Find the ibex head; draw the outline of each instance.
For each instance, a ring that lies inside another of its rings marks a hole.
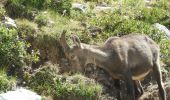
[[[83,64],[84,60],[82,59],[84,59],[82,55],[83,54],[82,47],[80,42],[80,38],[79,40],[78,36],[72,36],[73,45],[71,46],[70,47],[66,41],[65,35],[66,31],[63,31],[62,35],[61,33],[60,43],[63,49],[67,59],[68,59],[72,66],[73,68],[74,66],[73,70],[80,71],[82,71],[82,67],[84,66]]]

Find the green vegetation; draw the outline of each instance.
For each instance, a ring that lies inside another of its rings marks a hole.
[[[20,73],[24,73],[23,79],[27,87],[42,95],[49,96],[55,99],[66,99],[66,97],[74,98],[91,99],[98,98],[102,90],[101,86],[93,81],[79,74],[69,75],[68,73],[64,74],[59,73],[63,66],[59,66],[58,64],[61,64],[61,58],[63,58],[63,54],[60,45],[58,41],[60,35],[63,30],[67,30],[67,39],[70,40],[70,35],[75,34],[79,36],[82,42],[94,44],[100,44],[104,42],[108,37],[113,36],[122,36],[131,33],[145,34],[149,36],[160,45],[161,51],[161,59],[165,66],[163,70],[165,72],[169,72],[170,62],[170,41],[165,34],[154,28],[154,24],[159,23],[165,26],[170,30],[170,1],[166,0],[152,1],[149,3],[144,2],[144,0],[121,0],[122,2],[119,0],[34,0],[30,1],[26,0],[8,0],[8,1],[4,8],[0,6],[0,67],[7,69],[3,71],[0,68],[0,91],[4,92],[11,89],[12,84],[14,79],[6,75],[6,72],[11,75],[11,71]],[[16,20],[17,28],[13,29],[9,29],[4,26],[4,16],[9,16]],[[85,12],[78,11],[74,9],[71,9],[71,2],[80,2],[88,7]],[[102,3],[107,5],[113,9],[109,10],[96,12],[94,10],[97,4],[102,4]],[[101,32],[96,32],[94,36],[90,29],[92,27],[96,27],[101,29]],[[52,61],[49,63],[43,64],[47,61]],[[15,70],[20,68],[20,71]]]
[[[53,65],[49,63],[48,63],[39,69],[37,69],[35,73],[33,74],[35,75],[32,75],[27,72],[24,74],[24,78],[26,83],[29,87],[35,91],[40,94],[47,95],[51,95],[49,94],[53,95],[54,93],[54,84],[55,86],[54,78],[56,77],[58,70],[57,66],[55,65]]]
[[[39,11],[37,10],[41,10],[50,9],[56,11],[61,14],[69,15],[70,13],[71,4],[71,0],[34,0],[30,1],[26,0],[8,0],[7,4],[6,5],[6,9],[8,14],[13,17],[17,18],[18,17],[22,17],[30,19],[33,19],[34,15]]]
[[[1,54],[0,55],[1,57],[0,62],[1,62],[0,66],[2,67],[5,66],[3,67],[21,66],[23,65],[23,61],[26,55],[26,51],[25,49],[27,46],[25,42],[25,41],[19,39],[17,31],[14,29],[12,29],[8,30],[7,28],[3,27],[1,27],[0,30],[1,41],[0,44],[0,50]]]
[[[1,93],[11,90],[13,86],[14,87],[16,84],[16,79],[12,77],[8,77],[6,74],[5,70],[1,68],[0,73],[0,93]]]
[[[100,85],[95,83],[95,81],[93,80],[91,80],[79,74],[78,74],[71,76],[66,75],[62,76],[58,74],[58,65],[54,65],[48,62],[34,73],[34,75],[28,74],[30,73],[25,73],[25,80],[27,85],[32,89],[38,93],[42,95],[49,96],[53,96],[54,100],[56,98],[64,98],[64,95],[73,95],[76,99],[76,96],[82,96],[83,98],[90,99],[98,96],[95,96],[99,94],[100,94],[102,89]]]
[[[0,6],[0,22],[5,14],[6,16],[6,12],[5,9]]]
[[[51,0],[51,2],[50,7],[58,12],[58,13],[63,14],[65,13],[66,15],[70,15],[71,1],[72,0],[61,0],[55,1],[57,0]]]
[[[57,85],[56,86],[57,94],[58,96],[62,96],[64,94],[71,93],[77,96],[82,96],[86,98],[89,98],[94,96],[98,94],[96,93],[100,94],[102,89],[100,85],[95,83],[93,80],[90,80],[79,74],[75,74],[77,75],[73,75],[72,77],[67,76],[69,77],[64,81],[66,82],[62,82],[62,79],[57,79],[56,81]],[[73,84],[70,84],[71,83]]]
[[[27,52],[27,48],[29,47],[29,43],[25,42],[27,41],[25,40],[21,37],[20,36],[16,29],[10,29],[6,28],[3,26],[1,26],[0,31],[0,63],[1,61],[0,66],[2,68],[6,68],[8,70],[12,71],[12,72],[8,74],[17,74],[17,71],[26,64],[27,61],[32,62],[37,61],[37,57],[35,53],[31,53],[33,54]]]

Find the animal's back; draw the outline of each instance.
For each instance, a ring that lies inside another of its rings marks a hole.
[[[125,49],[129,50],[134,49],[133,53],[134,52],[135,52],[139,51],[139,53],[143,53],[141,51],[146,52],[147,49],[147,52],[151,52],[153,55],[153,56],[158,53],[159,55],[159,47],[152,39],[145,35],[133,34],[128,34],[130,35],[126,35],[121,37],[111,37],[105,42],[104,47],[105,49],[109,50],[113,49],[117,49],[122,50],[120,49]]]
[[[133,75],[133,79],[136,80],[140,79],[146,76],[152,67],[153,65],[153,61],[157,60],[159,55],[159,48],[155,42],[147,36],[143,35],[131,34],[118,38],[114,38],[109,40],[109,42],[106,42],[107,46],[104,47],[110,48],[108,52],[112,52],[115,54],[112,54],[113,59],[119,59],[114,61],[113,61],[115,66],[120,67],[121,67],[120,64],[115,64],[115,62],[118,63],[126,63],[124,64],[129,66],[121,66],[124,67],[128,67],[130,68]]]
[[[149,37],[145,35],[133,34],[128,34],[130,35],[126,35],[120,38],[124,39],[122,40],[129,42],[127,43],[132,45],[132,47],[141,47],[137,49],[145,51],[144,50],[146,51],[147,49],[149,53],[149,50],[152,54],[153,58],[158,58],[156,57],[159,56],[159,52],[160,50],[158,45]],[[152,59],[154,60],[156,59]]]

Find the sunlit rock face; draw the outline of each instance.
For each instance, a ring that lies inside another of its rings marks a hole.
[[[7,28],[17,28],[17,26],[14,20],[8,17],[5,17],[4,24]]]
[[[0,100],[41,100],[41,96],[37,95],[36,93],[26,89],[20,88],[22,89],[18,89],[14,91],[9,91],[6,93],[0,94]]]

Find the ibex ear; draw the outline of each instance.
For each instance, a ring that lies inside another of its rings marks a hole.
[[[73,42],[77,47],[81,47],[81,45],[80,42],[81,44],[79,37],[75,35],[73,35],[72,38]]]

